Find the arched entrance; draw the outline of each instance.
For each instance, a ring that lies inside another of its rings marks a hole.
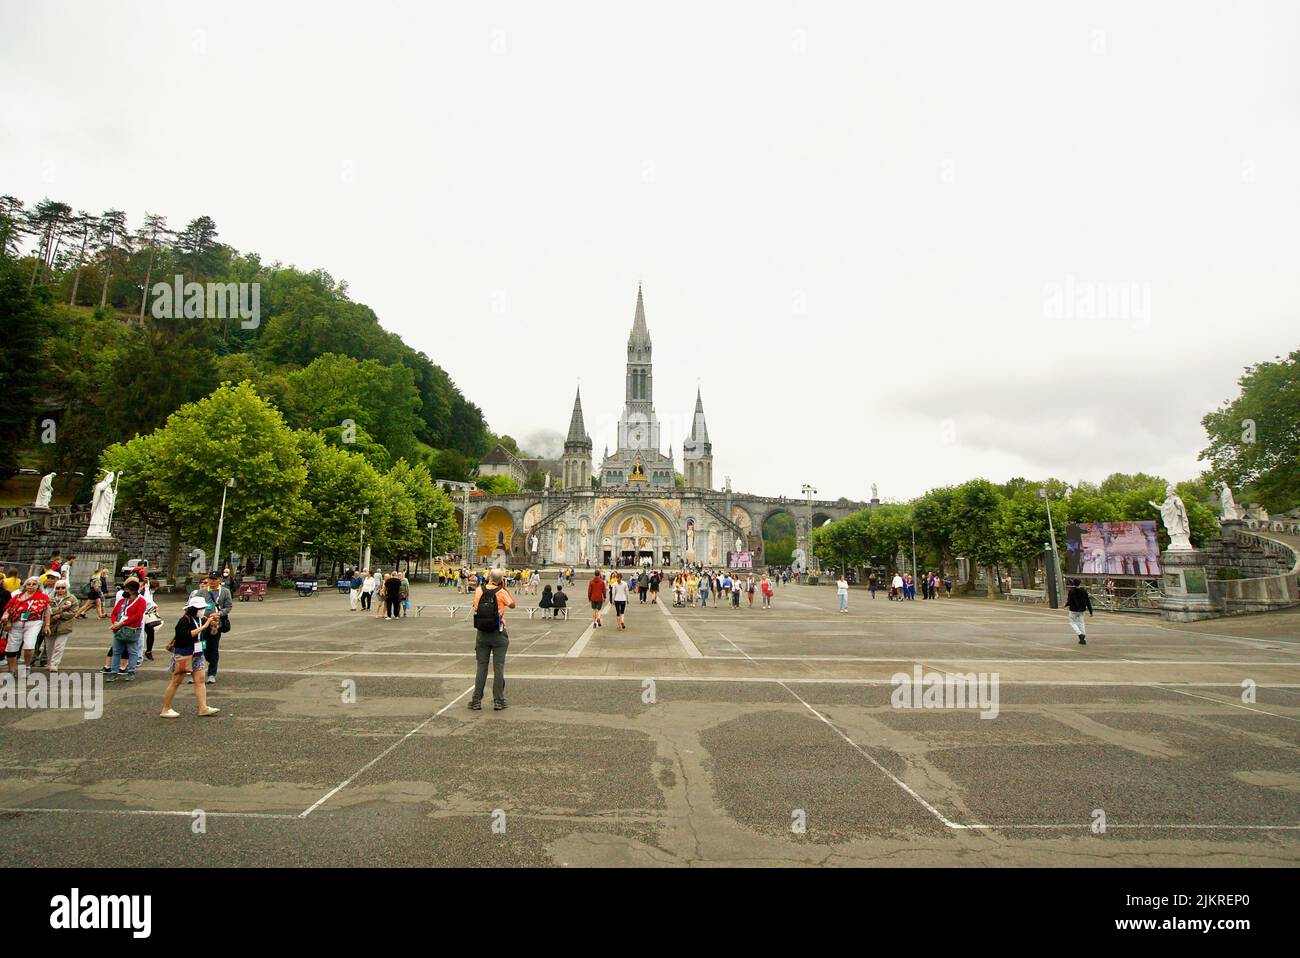
[[[765,563],[775,566],[787,566],[791,564],[798,539],[797,524],[794,514],[787,510],[777,510],[768,514],[764,519],[762,525],[762,533]]]
[[[642,502],[614,509],[602,521],[600,530],[601,554],[597,557],[604,566],[628,566],[647,565],[668,567],[674,562],[676,548],[674,527],[670,519],[658,509]]]
[[[509,559],[513,541],[514,523],[509,513],[500,507],[495,506],[488,509],[480,519],[477,528],[477,538],[476,559],[482,561],[494,558],[505,561]]]

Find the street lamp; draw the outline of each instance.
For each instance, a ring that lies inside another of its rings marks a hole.
[[[364,507],[361,511],[361,525],[358,570],[364,566],[364,545],[365,523],[365,518],[370,512],[369,507]]]
[[[1039,497],[1044,500],[1049,526],[1051,558],[1052,563],[1050,589],[1051,601],[1050,608],[1060,608],[1060,568],[1058,548],[1054,532],[1054,526],[1050,506],[1050,497],[1048,489],[1045,485],[1038,490]]]
[[[816,488],[810,484],[804,484],[801,488],[807,502],[807,541],[809,545],[809,553],[811,550],[812,514],[812,498],[819,492]],[[811,556],[805,555],[805,561],[811,565]]]
[[[432,578],[433,546],[434,531],[438,524],[433,522],[428,522],[427,527],[429,531],[430,540],[429,553],[429,564],[428,579],[431,584]]]
[[[213,560],[216,565],[214,567],[219,573],[222,567],[221,558],[224,518],[228,489],[235,487],[235,479],[231,476],[223,486],[223,491],[221,508]]]

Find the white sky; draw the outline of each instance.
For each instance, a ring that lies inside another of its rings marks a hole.
[[[497,430],[519,437],[566,429],[577,375],[598,458],[622,410],[625,345],[640,279],[656,351],[656,407],[677,455],[701,384],[720,482],[729,474],[738,490],[794,496],[809,481],[825,496],[902,498],[978,475],[1100,479],[1113,470],[1195,476],[1204,413],[1232,395],[1242,366],[1300,346],[1300,4],[1250,2],[461,4],[0,2],[0,188],[33,203],[47,194],[81,208],[165,213],[175,226],[206,212],[227,244],[303,268],[326,267],[408,342],[442,365]],[[1120,315],[1084,319],[1085,300],[1054,311],[1052,295],[1069,283],[1077,296],[1132,288],[1138,296]],[[496,362],[484,362],[483,337],[493,334],[504,347]]]

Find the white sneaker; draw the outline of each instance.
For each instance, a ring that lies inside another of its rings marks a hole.
[[[209,706],[203,711],[199,712],[199,717],[206,717],[214,715],[222,710],[219,708]]]
[[[179,713],[173,709],[169,709],[160,713],[160,717],[168,719],[180,718],[180,713]]]

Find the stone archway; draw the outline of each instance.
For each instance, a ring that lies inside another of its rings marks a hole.
[[[600,553],[593,558],[597,564],[622,566],[644,564],[665,568],[678,560],[676,525],[669,515],[652,503],[634,502],[621,505],[611,510],[601,520],[596,538],[601,542]]]
[[[509,512],[499,506],[493,506],[484,511],[479,519],[476,528],[476,545],[475,560],[481,562],[494,559],[509,559],[513,545],[515,523]]]
[[[792,560],[793,550],[798,547],[801,523],[791,508],[779,508],[768,511],[765,515],[760,530],[763,542],[764,560],[767,564],[779,566],[789,565]]]

